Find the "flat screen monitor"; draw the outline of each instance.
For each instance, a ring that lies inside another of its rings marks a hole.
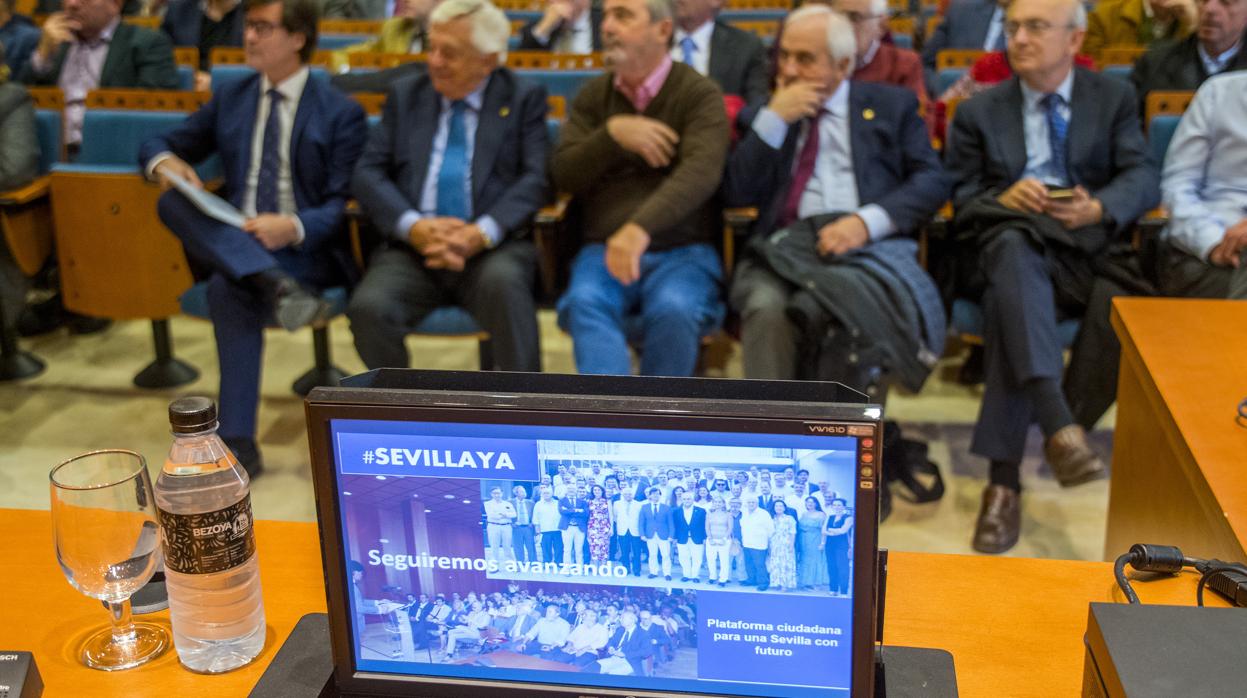
[[[337,683],[347,695],[560,695],[821,697],[870,695],[872,679],[878,466],[880,434],[879,407],[842,402],[860,397],[835,384],[398,371],[369,373],[343,388],[316,390],[308,399],[307,415],[321,526]]]

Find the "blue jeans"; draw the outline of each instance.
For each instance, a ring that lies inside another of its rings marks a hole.
[[[628,344],[631,339],[640,345],[642,375],[691,376],[695,369],[702,336],[721,325],[725,311],[721,298],[722,267],[715,250],[708,244],[688,245],[641,255],[641,280],[625,287],[608,273],[605,263],[605,245],[598,243],[584,246],[572,262],[569,288],[557,305],[559,326],[572,336],[577,370],[582,373],[624,375],[632,373]]]

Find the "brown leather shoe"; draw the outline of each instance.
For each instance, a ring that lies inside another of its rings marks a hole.
[[[1062,487],[1071,487],[1107,477],[1107,468],[1103,461],[1089,445],[1086,432],[1080,425],[1072,424],[1058,430],[1045,444],[1045,457]]]
[[[1020,493],[1001,485],[990,484],[984,491],[982,503],[976,524],[972,545],[973,549],[979,552],[991,554],[1003,553],[1011,549],[1018,541],[1020,532]]]

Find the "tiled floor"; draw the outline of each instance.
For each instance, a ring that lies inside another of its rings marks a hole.
[[[173,397],[185,394],[215,395],[217,367],[210,324],[181,316],[171,321],[177,356],[201,369],[200,379],[173,392],[136,389],[130,380],[153,356],[149,323],[121,321],[100,335],[70,338],[62,332],[23,341],[23,346],[48,362],[43,375],[25,382],[0,384],[0,507],[48,508],[47,472],[55,463],[88,449],[124,447],[144,454],[154,469],[162,462],[169,443],[166,406]],[[881,545],[900,550],[969,553],[970,534],[986,475],[986,462],[967,454],[970,430],[978,410],[977,392],[950,381],[959,359],[948,359],[919,395],[892,394],[887,413],[903,422],[907,436],[929,439],[931,456],[944,473],[948,490],[941,501],[923,506],[900,501],[881,531]],[[309,329],[293,334],[268,331],[259,435],[267,469],[252,488],[256,516],[272,519],[315,520],[301,400],[289,390],[294,379],[312,364]],[[1033,434],[1024,468],[1024,536],[1011,555],[1076,559],[1101,559],[1108,488],[1103,482],[1061,491],[1041,461],[1038,435]],[[425,368],[474,369],[478,358],[473,340],[409,338],[413,365]],[[545,370],[573,372],[570,340],[556,328],[552,311],[540,312]],[[337,319],[331,327],[334,361],[349,373],[363,370],[344,319]],[[1094,437],[1106,455],[1111,445],[1111,433],[1098,431]],[[739,357],[733,356],[727,375],[741,376]]]

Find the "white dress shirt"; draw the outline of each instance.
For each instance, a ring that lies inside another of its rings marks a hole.
[[[622,498],[613,503],[616,535],[640,535],[639,524],[639,519],[643,504],[636,500],[626,501]]]
[[[1060,187],[1066,187],[1070,185],[1068,173],[1055,171],[1052,167],[1048,120],[1046,108],[1040,103],[1047,94],[1032,90],[1025,81],[1020,82],[1023,99],[1023,123],[1027,162],[1022,174],[1023,178],[1037,178],[1045,184]],[[1072,68],[1055,92],[1065,101],[1059,109],[1060,115],[1069,123],[1071,113],[1070,104],[1074,73]]]
[[[695,48],[692,53],[692,61],[689,65],[702,75],[708,75],[709,69],[711,35],[714,28],[714,21],[712,19],[707,21],[690,33],[686,32],[682,29],[677,27],[675,33],[674,42],[670,52],[673,62],[683,62],[684,56],[682,45],[684,37],[691,37]]]
[[[557,531],[561,515],[559,511],[559,503],[552,499],[548,501],[544,500],[540,500],[535,503],[533,507],[533,522],[541,532]]]
[[[740,520],[742,546],[746,548],[761,550],[767,549],[769,545],[769,540],[774,530],[774,522],[771,515],[757,507],[752,513],[743,510]]]
[[[819,151],[813,172],[799,201],[797,215],[801,218],[832,212],[853,212],[864,221],[871,240],[878,240],[894,233],[897,228],[884,209],[876,204],[860,205],[849,133],[849,81],[845,79],[823,105],[825,112],[819,120]],[[765,107],[754,120],[752,128],[766,144],[777,150],[781,148],[788,134],[789,125],[776,113]],[[803,132],[798,138],[792,164],[795,171],[807,134]]]
[[[441,110],[419,201],[419,210],[410,209],[401,215],[396,225],[395,235],[405,241],[411,226],[423,218],[437,215],[437,200],[438,180],[449,136],[452,101],[441,96]],[[466,141],[466,162],[465,177],[466,201],[468,208],[468,220],[473,217],[472,204],[472,166],[477,128],[484,95],[490,79],[486,78],[477,89],[464,98],[467,108],[464,113],[464,125]],[[502,231],[491,215],[476,217],[475,222],[489,241],[491,247],[500,241]]]
[[[1197,52],[1206,71],[1207,75],[1212,76],[1216,75],[1224,71],[1229,63],[1238,53],[1241,47],[1241,38],[1240,41],[1235,43],[1231,48],[1216,56],[1211,56],[1206,50],[1203,44],[1197,42]]]
[[[1231,72],[1211,78],[1203,83],[1182,119],[1165,155],[1161,186],[1163,204],[1171,215],[1163,236],[1171,243],[1188,253],[1205,260],[1211,251],[1224,237],[1226,229],[1247,217],[1247,119],[1242,117],[1247,111],[1247,72]]]
[[[546,45],[548,51],[559,53],[586,54],[594,53],[592,29],[589,11],[585,11],[561,32],[557,26],[551,33],[557,34],[557,38],[552,43],[549,35],[543,35],[537,32],[534,27],[532,34],[539,42]]]
[[[513,522],[517,515],[514,507],[509,501],[503,500],[495,501],[491,499],[486,501],[484,505],[488,523],[505,525]]]
[[[565,643],[571,630],[570,624],[561,617],[549,618],[543,616],[529,631],[526,636],[530,641],[535,639],[538,644],[559,647]]]

